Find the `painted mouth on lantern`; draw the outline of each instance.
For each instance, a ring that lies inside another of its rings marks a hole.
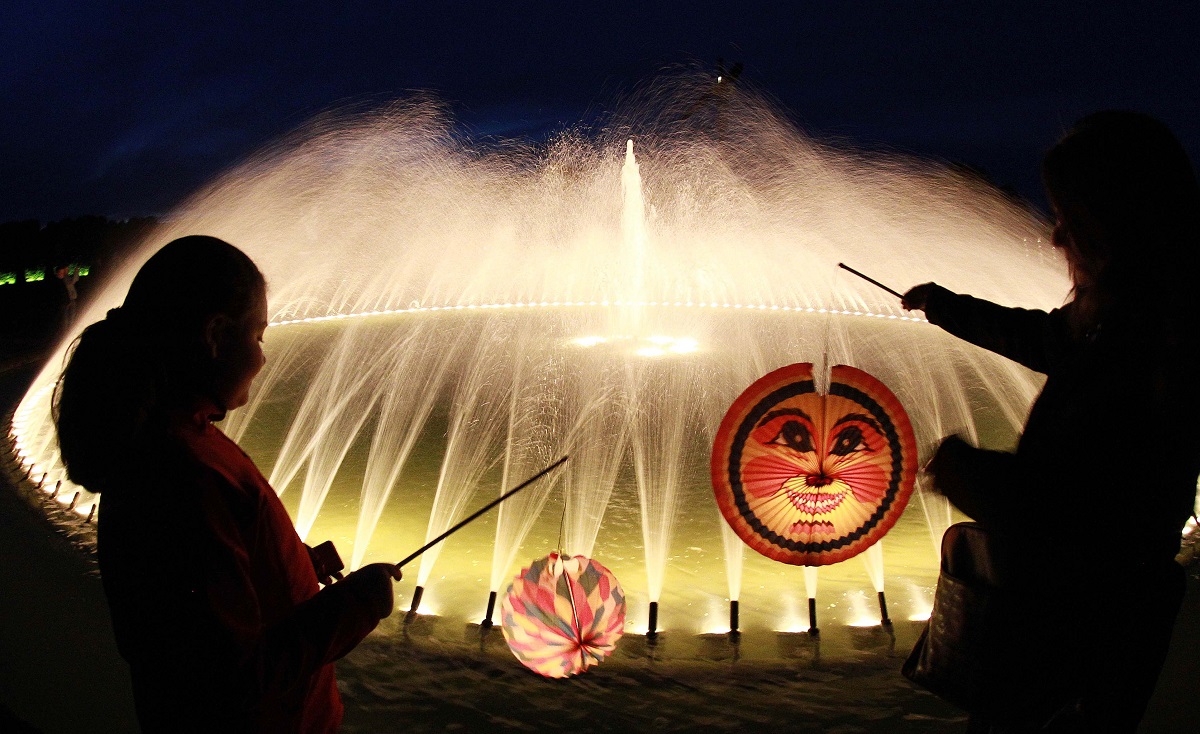
[[[787,494],[788,499],[797,510],[814,516],[825,515],[836,510],[846,496],[842,493],[826,493],[795,490],[791,490]]]

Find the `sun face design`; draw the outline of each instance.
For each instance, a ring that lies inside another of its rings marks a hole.
[[[906,503],[915,477],[916,452],[910,424],[898,401],[878,380],[855,368],[840,366],[833,369],[829,394],[815,392],[810,364],[785,367],[755,382],[732,406],[718,433],[713,456],[713,482],[719,506],[729,523],[748,544],[772,558],[800,565],[824,565],[851,557],[878,540],[892,526]]]
[[[805,542],[813,540],[829,541],[851,531],[867,517],[886,487],[887,469],[877,461],[888,446],[877,420],[862,412],[847,412],[835,418],[828,428],[820,424],[827,418],[821,413],[824,396],[812,393],[788,400],[758,420],[744,448],[742,475],[751,509],[770,513],[771,505],[786,501],[794,515],[792,526],[786,529],[788,536]]]

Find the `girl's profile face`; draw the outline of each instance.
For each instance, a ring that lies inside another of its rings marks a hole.
[[[214,348],[213,397],[224,410],[231,410],[247,404],[251,383],[266,363],[262,348],[262,341],[268,318],[265,292],[261,288],[252,305],[245,315],[240,318],[216,317],[222,320],[214,330],[212,342]]]
[[[1078,288],[1086,288],[1092,286],[1103,263],[1099,256],[1087,254],[1095,249],[1087,247],[1089,239],[1093,240],[1097,239],[1096,230],[1086,213],[1078,208],[1065,208],[1059,204],[1051,191],[1051,205],[1056,220],[1051,239],[1053,245],[1064,253],[1074,285]]]

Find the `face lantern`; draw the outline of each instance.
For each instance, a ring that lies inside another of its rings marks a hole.
[[[917,451],[911,423],[897,398],[879,380],[856,368],[843,365],[832,368],[828,394],[816,393],[811,363],[783,367],[757,380],[736,399],[720,425],[714,443],[711,468],[714,491],[722,515],[745,543],[769,558],[794,565],[817,566],[833,564],[851,558],[882,538],[900,517],[913,491],[917,467]]]

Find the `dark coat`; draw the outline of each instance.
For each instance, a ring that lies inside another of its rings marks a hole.
[[[246,454],[211,423],[216,409],[202,401],[188,410],[169,414],[162,437],[146,447],[144,461],[123,485],[104,489],[98,520],[99,563],[119,650],[130,666],[139,721],[145,731],[268,732],[325,732],[337,730],[343,713],[332,666],[377,625],[379,618],[349,583],[320,588],[309,555],[280,500]]]
[[[1072,324],[1074,302],[1051,312],[1008,308],[934,286],[924,308],[928,319],[948,332],[1046,375],[1046,382],[1032,409],[1015,452],[983,450],[956,439],[944,441],[929,466],[936,488],[964,513],[1010,540],[1019,559],[1014,585],[1027,589],[1030,616],[1043,618],[1049,638],[1060,643],[1027,650],[1029,666],[1061,665],[1079,680],[1076,710],[1087,731],[1133,732],[1153,691],[1184,593],[1184,571],[1173,561],[1180,548],[1181,530],[1194,509],[1200,464],[1200,365],[1195,358],[1197,336],[1149,309],[1131,309],[1109,316],[1083,335]]]
[[[1193,511],[1200,465],[1200,364],[1152,320],[1128,316],[1108,319],[1087,335],[1075,336],[1069,322],[1074,304],[1048,312],[1004,307],[938,287],[930,294],[926,306],[927,319],[950,333],[1046,375],[1045,386],[1035,402],[1015,452],[988,451],[953,442],[937,458],[937,485],[961,511],[982,523],[1069,554],[1084,553],[1122,567],[1172,560],[1179,550],[1181,530]]]

